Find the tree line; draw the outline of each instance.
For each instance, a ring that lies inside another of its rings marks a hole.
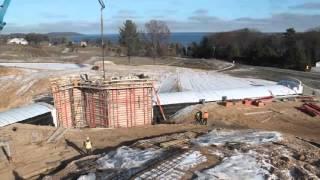
[[[316,29],[301,33],[297,33],[292,27],[284,33],[263,33],[255,30],[245,29],[230,32],[216,33],[204,37],[200,43],[192,43],[188,48],[188,55],[195,58],[214,58],[240,62],[246,64],[262,66],[268,66],[299,70],[306,70],[306,67],[314,66],[316,62],[320,60],[320,31]]]
[[[167,55],[168,51],[170,36],[170,30],[166,23],[163,21],[151,20],[145,24],[145,32],[139,32],[136,24],[131,20],[127,20],[119,30],[119,43],[121,46],[126,48],[126,53],[130,62],[130,56],[146,56],[153,57],[154,61],[158,57]]]

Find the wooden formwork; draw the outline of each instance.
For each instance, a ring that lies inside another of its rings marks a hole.
[[[72,105],[71,101],[72,97],[72,93],[73,89],[68,80],[64,79],[56,79],[51,81],[51,87],[53,95],[54,101],[55,106],[57,114],[58,126],[69,128],[74,126],[73,121]]]
[[[79,80],[60,80],[62,79],[52,81],[52,89],[55,106],[57,110],[57,117],[60,126],[67,128],[77,127],[75,128],[87,127],[94,128],[98,127],[113,128],[125,128],[152,124],[153,114],[152,106],[153,86],[153,82],[149,80],[140,80],[109,81],[98,84],[90,82],[82,82]]]
[[[150,87],[146,84],[140,84],[139,86],[131,87],[123,87],[119,88],[119,87],[108,89],[108,98],[109,126],[114,128],[125,127],[132,127],[137,126],[148,125],[152,124],[152,83]]]

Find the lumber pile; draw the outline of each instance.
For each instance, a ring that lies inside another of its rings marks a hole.
[[[317,105],[313,103],[306,103],[304,104],[299,108],[298,109],[303,112],[313,117],[318,116],[320,116],[320,106]]]

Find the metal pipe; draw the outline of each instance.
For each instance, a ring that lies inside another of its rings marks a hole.
[[[104,81],[106,79],[105,72],[105,50],[104,35],[104,28],[103,13],[104,8],[105,10],[105,5],[103,1],[104,0],[99,0],[99,2],[101,6],[101,38],[102,54],[103,70],[103,77]]]

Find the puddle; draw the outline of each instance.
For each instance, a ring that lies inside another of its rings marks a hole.
[[[214,130],[209,133],[200,137],[193,141],[194,144],[201,146],[219,145],[223,145],[226,143],[244,143],[253,145],[257,145],[267,143],[281,141],[282,138],[280,133],[276,132],[272,132],[244,131],[222,131]]]

